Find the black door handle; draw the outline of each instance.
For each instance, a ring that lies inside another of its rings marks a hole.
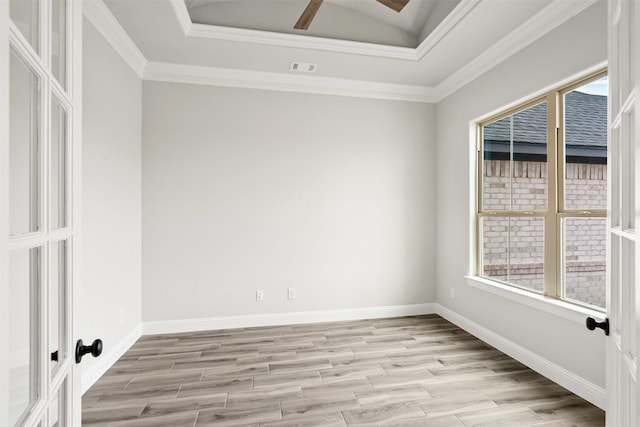
[[[57,349],[54,353],[53,351],[50,356],[51,356],[51,361],[53,361],[57,362],[58,360],[58,353]]]
[[[77,342],[75,353],[75,359],[76,363],[80,363],[84,355],[90,353],[93,357],[97,357],[101,354],[103,349],[103,345],[102,340],[98,339],[93,341],[92,345],[88,346],[83,345],[83,342],[80,338]]]
[[[605,320],[601,322],[597,322],[593,317],[588,317],[586,320],[586,327],[590,330],[594,330],[597,328],[601,328],[608,337],[609,334],[609,319],[605,317]]]

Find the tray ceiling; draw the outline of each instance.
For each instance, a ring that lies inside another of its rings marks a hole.
[[[294,24],[307,6],[308,0],[186,0],[186,5],[192,23],[274,32],[284,34],[297,34],[334,39],[416,48],[458,4],[460,0],[412,0],[398,13],[374,0],[325,0],[308,30],[294,30]]]
[[[174,73],[183,75],[196,73],[195,81],[220,77],[231,85],[242,85],[239,80],[256,79],[280,86],[289,84],[288,79],[296,85],[327,86],[347,89],[366,82],[369,88],[384,90],[416,91],[437,89],[438,93],[450,92],[473,76],[486,70],[592,5],[597,0],[440,0],[412,0],[399,15],[374,0],[325,0],[308,32],[292,29],[308,0],[186,0],[112,0],[103,1],[148,62],[146,69],[157,73],[171,65]],[[315,74],[293,76],[289,70],[292,61],[317,64]],[[330,19],[332,15],[341,16],[341,21]],[[449,10],[441,4],[455,5]]]

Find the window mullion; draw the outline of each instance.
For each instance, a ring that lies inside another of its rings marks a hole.
[[[561,297],[560,281],[561,277],[560,255],[561,239],[559,231],[560,227],[558,215],[559,199],[561,192],[558,183],[558,179],[560,171],[559,164],[560,155],[559,150],[559,134],[558,130],[559,120],[558,96],[555,92],[547,95],[547,178],[548,190],[547,211],[545,216],[544,259],[544,291],[545,295],[557,298]]]
[[[565,210],[565,188],[566,166],[565,161],[566,157],[564,137],[565,133],[565,125],[564,98],[559,91],[555,94],[555,104],[558,110],[556,115],[555,138],[555,142],[557,157],[555,164],[557,169],[556,176],[557,180],[556,215],[555,223],[557,228],[555,243],[557,250],[556,260],[555,291],[558,298],[565,298],[564,286],[565,258],[563,253],[564,247],[564,239],[562,221],[562,214]]]
[[[483,211],[483,195],[484,173],[483,134],[483,128],[479,123],[476,128],[476,182],[476,202],[475,241],[475,265],[472,266],[476,275],[481,276],[482,262],[482,249],[481,228],[480,217],[479,213]]]

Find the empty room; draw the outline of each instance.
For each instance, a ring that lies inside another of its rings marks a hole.
[[[578,426],[636,427],[640,422],[636,356],[640,342],[640,253],[635,251],[635,222],[640,219],[640,119],[640,3],[631,0],[1,0],[0,15],[0,425],[10,427],[203,426]]]

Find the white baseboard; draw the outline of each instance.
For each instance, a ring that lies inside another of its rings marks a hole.
[[[81,383],[81,393],[83,394],[123,355],[142,335],[142,324],[138,324],[130,333],[117,343],[106,348],[102,355],[96,359],[96,363],[86,370],[82,372]]]
[[[361,308],[281,313],[277,313],[204,318],[143,322],[142,330],[144,335],[154,334],[188,332],[194,331],[249,327],[271,326],[293,324],[314,323],[336,321],[381,318],[427,314],[434,314],[436,309],[436,303],[417,304]]]
[[[606,408],[606,389],[595,384],[542,357],[463,316],[440,304],[436,304],[436,313],[492,346],[541,374],[602,409]]]

